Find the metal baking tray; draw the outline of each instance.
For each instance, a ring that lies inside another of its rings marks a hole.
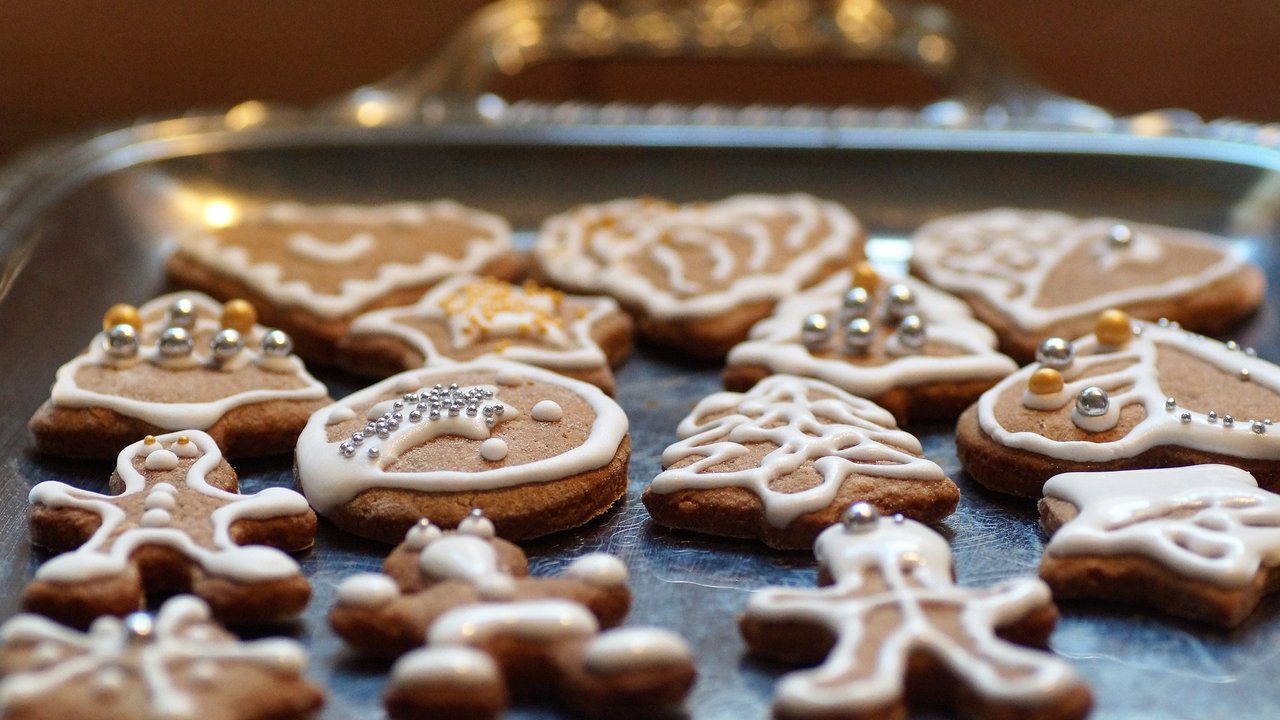
[[[0,617],[18,612],[21,589],[45,556],[28,545],[25,516],[27,489],[46,478],[102,489],[112,463],[67,461],[35,454],[24,423],[48,394],[55,368],[78,352],[98,328],[103,309],[118,301],[140,303],[169,289],[161,269],[172,231],[195,221],[208,202],[226,198],[353,202],[448,197],[507,216],[526,241],[543,217],[577,203],[653,194],[679,201],[712,199],[738,192],[807,192],[844,202],[868,225],[876,258],[901,265],[911,251],[904,239],[921,222],[948,213],[1008,204],[1110,215],[1228,234],[1266,271],[1273,290],[1264,307],[1234,336],[1270,360],[1280,359],[1276,314],[1280,303],[1280,234],[1273,223],[1280,204],[1280,127],[1203,121],[1180,111],[1119,118],[1034,88],[1003,71],[1000,56],[976,51],[957,24],[938,11],[888,6],[898,24],[880,46],[860,45],[831,17],[800,18],[849,57],[906,57],[950,83],[951,97],[921,110],[510,104],[483,92],[497,71],[474,58],[502,58],[513,12],[532,5],[536,41],[514,45],[525,61],[560,54],[698,54],[689,47],[626,31],[640,15],[611,14],[613,45],[582,46],[584,13],[599,4],[505,3],[480,18],[434,63],[307,112],[250,102],[229,110],[153,121],[48,145],[12,162],[0,180],[0,542],[11,550],[0,577]],[[746,657],[734,622],[752,590],[768,585],[813,586],[816,574],[810,554],[773,552],[754,543],[671,532],[650,523],[639,499],[680,419],[697,398],[719,389],[719,370],[643,347],[618,373],[618,397],[632,420],[631,490],[622,505],[586,527],[527,544],[534,574],[555,571],[583,551],[616,552],[630,568],[635,599],[629,623],[661,625],[684,633],[694,648],[701,675],[686,708],[693,718],[766,717],[773,684],[786,669]],[[1097,718],[1280,717],[1280,693],[1268,670],[1280,650],[1280,603],[1269,599],[1243,627],[1223,632],[1123,607],[1069,603],[1051,643],[1094,687]],[[314,599],[299,622],[272,630],[295,636],[311,649],[310,673],[330,691],[324,718],[378,718],[388,668],[347,652],[324,620],[339,582],[351,573],[377,569],[387,548],[343,535],[323,522],[315,549],[300,560],[314,587]],[[950,427],[919,427],[928,456],[941,464],[964,491],[959,510],[940,527],[952,541],[959,583],[974,586],[1034,572],[1043,546],[1032,503],[986,493],[959,471]],[[238,463],[245,491],[292,483],[289,457]],[[960,59],[940,70],[919,52],[925,35],[940,37]],[[356,378],[321,372],[336,398],[363,386]],[[521,708],[512,717],[557,717],[554,711]],[[677,30],[699,20],[670,9]],[[976,90],[965,82],[976,72],[986,81]]]

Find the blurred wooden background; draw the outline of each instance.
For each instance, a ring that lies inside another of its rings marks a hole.
[[[0,18],[0,154],[39,138],[144,116],[229,106],[246,99],[269,99],[304,105],[387,75],[433,53],[453,29],[486,0],[300,0],[296,2],[252,2],[248,0],[4,0]],[[1221,3],[1186,0],[1074,0],[1070,2],[1028,2],[1016,0],[936,0],[1006,44],[1035,77],[1051,87],[1124,114],[1163,107],[1186,107],[1206,116],[1280,121],[1280,68],[1275,49],[1280,37],[1280,1],[1238,0]],[[795,103],[917,104],[932,99],[927,83],[901,70],[826,64],[740,68],[710,64],[676,69],[633,62],[538,66],[509,81],[499,90],[512,97]]]

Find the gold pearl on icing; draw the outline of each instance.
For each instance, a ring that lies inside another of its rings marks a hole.
[[[117,325],[128,325],[140,331],[142,325],[142,320],[139,311],[132,305],[124,303],[119,303],[112,306],[105,312],[102,322],[103,330],[106,331]]]
[[[874,293],[878,286],[879,282],[879,275],[870,262],[863,260],[855,263],[853,267],[853,287],[857,287],[865,289],[869,293]]]
[[[1124,346],[1133,336],[1132,322],[1128,314],[1120,310],[1112,308],[1105,310],[1098,316],[1095,327],[1095,334],[1099,344],[1111,346]]]
[[[1040,368],[1031,375],[1028,382],[1028,389],[1032,394],[1041,395],[1056,394],[1064,388],[1064,379],[1058,370],[1050,368]]]
[[[223,328],[231,328],[243,334],[250,332],[257,319],[257,313],[253,305],[246,300],[237,298],[228,301],[223,305],[220,322]]]

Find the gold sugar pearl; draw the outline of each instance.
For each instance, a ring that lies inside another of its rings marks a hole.
[[[1098,316],[1095,327],[1095,334],[1100,345],[1123,346],[1133,337],[1133,330],[1130,315],[1120,310],[1112,308],[1105,310]]]
[[[234,329],[243,334],[247,334],[251,332],[253,326],[257,321],[257,314],[253,305],[246,300],[238,298],[227,301],[223,306],[220,323],[222,327]]]
[[[104,332],[117,325],[129,325],[140,331],[142,327],[142,320],[137,308],[132,305],[124,303],[119,303],[110,307],[103,316],[102,324]]]
[[[1056,394],[1064,388],[1064,381],[1060,372],[1051,368],[1042,368],[1035,371],[1028,380],[1028,388],[1031,393],[1038,395]]]
[[[853,286],[865,289],[869,293],[874,293],[878,286],[879,282],[879,275],[870,262],[862,260],[855,263],[853,267]]]
[[[190,443],[188,436],[183,435],[178,438],[177,443],[179,445],[186,445]]]
[[[151,445],[156,443],[156,438],[152,435],[146,435],[143,441],[145,445]]]

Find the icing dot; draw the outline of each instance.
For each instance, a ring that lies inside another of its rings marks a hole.
[[[512,370],[508,370],[504,369],[499,371],[495,376],[495,382],[499,385],[511,387],[520,385],[524,383],[525,379],[521,374]]]
[[[179,437],[178,441],[169,448],[177,457],[184,458],[191,458],[199,456],[200,452],[197,446],[185,435]]]
[[[356,417],[355,411],[348,407],[342,406],[333,408],[326,420],[326,425],[333,425],[348,421]]]
[[[541,400],[532,407],[531,411],[531,415],[534,420],[542,422],[552,422],[561,420],[563,416],[563,409],[559,404],[551,400]]]
[[[207,659],[192,662],[189,669],[189,676],[194,683],[201,686],[208,686],[213,684],[218,679],[220,672],[216,663]]]
[[[178,491],[174,485],[166,482],[158,483],[152,487],[150,492],[151,494],[160,493],[166,493],[172,495],[176,495]]]
[[[590,553],[574,560],[565,570],[566,576],[581,580],[597,586],[617,586],[624,585],[628,578],[628,572],[624,563],[618,557],[605,553]]]
[[[174,452],[164,449],[159,449],[147,455],[144,464],[146,469],[151,470],[171,470],[179,466],[179,458]]]
[[[104,667],[94,674],[91,682],[93,690],[97,693],[104,694],[112,694],[121,690],[124,686],[126,678],[124,672],[121,668],[112,666]]]
[[[501,683],[501,674],[494,660],[484,652],[466,646],[442,646],[420,649],[403,656],[392,668],[390,682],[394,685],[415,684],[434,681],[445,681],[470,685],[483,685]]]
[[[476,579],[475,586],[478,593],[481,598],[488,601],[505,601],[514,598],[517,588],[515,580],[512,576],[500,573],[490,573]]]
[[[505,458],[508,453],[508,447],[506,442],[500,438],[488,438],[481,444],[479,452],[482,459],[491,462],[499,461]]]
[[[495,536],[495,529],[493,524],[488,518],[484,516],[482,511],[478,508],[473,510],[468,516],[462,520],[458,526],[458,532],[483,538],[491,538]]]
[[[441,529],[423,517],[407,531],[404,542],[407,548],[411,550],[420,550],[443,534]]]
[[[336,595],[338,604],[364,608],[376,608],[387,604],[400,595],[399,588],[391,577],[380,573],[359,573],[348,578],[339,585]]]
[[[404,393],[411,392],[417,390],[419,386],[418,380],[413,375],[406,375],[397,379],[393,387],[397,392]]]
[[[655,628],[621,628],[605,632],[588,643],[584,656],[585,663],[588,670],[595,673],[612,673],[659,666],[689,661],[690,647],[681,637],[671,632]]]
[[[161,527],[167,527],[171,521],[171,515],[167,510],[159,508],[153,508],[145,511],[139,523],[144,527],[156,528]]]
[[[161,491],[158,492],[153,489],[147,496],[144,501],[144,508],[148,510],[155,509],[170,511],[176,507],[176,501],[172,493]]]

